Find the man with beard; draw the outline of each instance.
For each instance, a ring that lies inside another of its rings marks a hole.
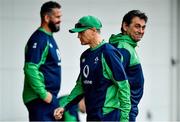
[[[60,53],[57,45],[56,42],[53,37],[53,32],[58,32],[60,28],[61,18],[62,14],[61,9],[61,5],[56,2],[51,1],[47,2],[42,5],[40,13],[41,17],[41,25],[32,35],[28,41],[25,48],[25,55],[24,74],[25,76],[23,94],[23,100],[28,110],[29,114],[29,120],[32,121],[54,121],[53,113],[54,109],[58,107],[59,101],[57,98],[57,95],[60,89],[61,79],[61,62]]]
[[[139,58],[135,50],[135,46],[136,47],[138,42],[140,41],[144,34],[147,20],[148,20],[148,17],[142,12],[138,10],[134,10],[130,11],[124,16],[121,27],[121,33],[115,35],[115,34],[112,35],[109,40],[111,44],[118,48],[121,53],[123,57],[123,63],[125,71],[127,75],[130,86],[131,94],[131,110],[129,116],[129,121],[136,121],[136,117],[138,114],[138,105],[141,99],[143,94],[144,84],[144,80],[143,73]]]

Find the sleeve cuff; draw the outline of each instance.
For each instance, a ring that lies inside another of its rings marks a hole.
[[[44,100],[45,100],[47,96],[47,92],[45,92],[45,93],[40,95],[40,98]]]

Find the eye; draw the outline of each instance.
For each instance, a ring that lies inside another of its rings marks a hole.
[[[144,30],[146,27],[147,26],[143,26],[142,29]]]
[[[136,27],[134,28],[140,29],[142,27],[138,24],[134,26]]]

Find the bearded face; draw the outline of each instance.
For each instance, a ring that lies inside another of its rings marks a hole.
[[[51,20],[50,19],[48,26],[50,28],[51,32],[58,32],[60,29],[60,22],[56,22],[56,23]]]
[[[48,14],[48,15],[47,19],[48,17],[47,22],[49,23],[47,23],[49,28],[51,31],[52,32],[58,32],[60,30],[60,26],[62,14],[61,10],[57,8],[56,8],[52,9],[53,10],[49,13]]]

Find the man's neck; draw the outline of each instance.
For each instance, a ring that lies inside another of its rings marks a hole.
[[[94,48],[98,46],[103,40],[99,35],[96,39],[94,39],[90,46],[92,48]]]
[[[42,23],[41,25],[41,29],[42,28],[46,31],[50,33],[52,33],[52,32],[48,26],[47,24]]]

